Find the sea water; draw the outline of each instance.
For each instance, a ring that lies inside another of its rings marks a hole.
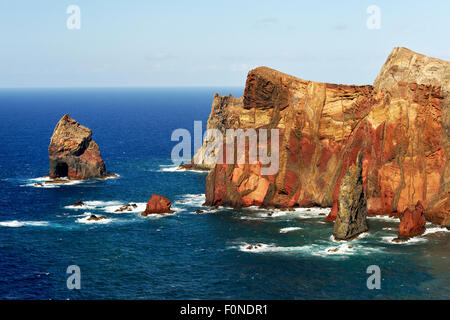
[[[337,299],[450,299],[450,232],[428,223],[426,234],[404,243],[397,244],[391,241],[396,235],[399,220],[390,218],[369,218],[369,232],[352,242],[336,242],[332,236],[333,224],[322,222],[329,209],[317,208],[270,212],[256,208],[235,209],[221,208],[195,215],[196,209],[204,209],[206,173],[177,170],[169,157],[175,142],[171,141],[171,132],[179,127],[193,131],[193,121],[202,121],[205,129],[214,93],[242,95],[242,88],[134,88],[122,89],[0,89],[0,299]],[[36,185],[48,171],[48,146],[55,124],[66,113],[93,131],[93,137],[100,147],[108,172],[118,174],[118,178],[103,181],[93,180],[57,185]],[[144,217],[139,216],[152,193],[164,195],[172,201],[175,214]],[[69,275],[65,272],[70,265],[79,265],[81,273],[81,290],[69,290],[66,284]],[[369,290],[367,267],[378,265],[381,271],[381,289]],[[133,211],[115,212],[121,205],[135,202],[138,206]],[[87,220],[91,214],[103,215],[108,218],[97,222]],[[86,204],[82,207],[72,206],[80,200]]]

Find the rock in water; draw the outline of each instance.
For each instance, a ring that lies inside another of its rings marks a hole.
[[[72,206],[77,207],[84,206],[85,205],[84,202],[80,201],[78,201]]]
[[[49,161],[50,169],[49,176],[54,179],[64,177],[81,180],[86,179],[101,178],[106,176],[106,170],[104,161],[101,157],[99,147],[92,139],[92,131],[86,127],[83,126],[66,114],[61,119],[55,127],[48,150],[49,154]]]
[[[97,221],[107,219],[107,217],[105,216],[100,216],[92,215],[86,220],[91,221]]]
[[[147,202],[146,210],[140,215],[145,216],[151,214],[173,213],[176,212],[170,209],[170,208],[172,204],[170,200],[160,195],[154,194],[153,193],[151,199]]]
[[[357,163],[350,166],[341,181],[339,192],[339,206],[338,215],[334,227],[334,237],[338,240],[348,240],[353,238],[359,234],[368,230],[367,221],[367,204],[363,186],[362,173],[362,156],[361,152],[358,156]]]
[[[414,211],[409,210],[409,208],[405,209],[403,213],[401,214],[400,218],[400,222],[398,234],[398,239],[407,239],[424,233],[426,228],[425,229],[426,220],[423,211],[423,206],[419,200],[415,207]]]

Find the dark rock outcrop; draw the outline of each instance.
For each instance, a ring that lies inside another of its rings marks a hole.
[[[140,215],[145,216],[152,214],[174,213],[175,211],[171,210],[170,208],[172,204],[170,200],[160,195],[154,194],[152,194],[152,196],[148,202],[146,208],[146,210]]]
[[[91,221],[97,221],[107,219],[107,217],[105,216],[100,216],[92,215],[86,220]]]
[[[339,206],[338,215],[335,222],[333,234],[336,240],[349,240],[368,230],[367,221],[367,204],[364,192],[362,176],[362,156],[361,152],[358,156],[357,163],[350,166],[341,181],[339,191]]]
[[[133,211],[136,207],[137,209],[137,205],[133,203],[131,204],[127,204],[123,206],[122,206],[114,211],[116,213],[118,213],[126,211]]]
[[[104,161],[101,157],[99,148],[92,138],[92,131],[83,126],[66,114],[61,119],[55,127],[48,150],[49,154],[49,161],[50,169],[49,176],[54,179],[65,177],[78,180],[85,179],[101,178],[106,177],[106,170]]]
[[[334,221],[338,213],[338,200],[341,181],[351,164],[355,163],[358,153],[363,152],[362,178],[368,214],[397,214],[408,208],[412,211],[417,201],[421,201],[427,219],[440,224],[450,215],[449,152],[449,105],[448,101],[450,62],[426,57],[404,48],[395,48],[373,86],[351,86],[305,81],[265,67],[259,67],[249,72],[243,98],[233,98],[216,96],[208,125],[223,131],[228,128],[253,129],[279,129],[279,170],[271,174],[261,174],[262,164],[216,164],[209,173],[206,184],[206,206],[220,205],[238,207],[255,205],[268,207],[319,206],[333,208],[327,220]],[[203,149],[210,143],[205,141]],[[224,155],[229,151],[224,147]]]
[[[411,237],[417,236],[423,234],[427,228],[425,227],[426,221],[425,216],[423,212],[423,207],[420,201],[416,205],[414,211],[409,210],[409,208],[405,209],[403,213],[400,216],[400,221],[398,235],[398,240],[405,240]]]
[[[84,202],[80,201],[78,201],[72,206],[76,207],[80,207],[85,205]]]

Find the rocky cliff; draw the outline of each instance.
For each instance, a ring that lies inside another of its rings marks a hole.
[[[101,178],[106,176],[105,163],[101,157],[99,147],[92,138],[92,131],[86,127],[83,126],[66,114],[60,120],[55,127],[48,150],[49,154],[49,162],[50,168],[49,177],[56,178],[66,177],[70,179],[86,179]]]
[[[441,224],[450,213],[449,198],[449,170],[448,166],[449,146],[449,62],[426,57],[404,48],[396,48],[388,58],[373,86],[359,86],[339,85],[302,80],[265,67],[260,67],[249,72],[243,98],[215,96],[208,127],[215,127],[222,131],[227,128],[263,128],[279,130],[279,170],[269,175],[261,174],[262,164],[215,164],[207,177],[206,196],[206,205],[227,205],[237,207],[254,205],[282,207],[291,206],[333,206],[328,220],[335,220],[339,205],[339,189],[343,176],[350,166],[355,163],[358,152],[363,154],[363,184],[368,214],[397,214],[408,208],[412,211],[418,201],[422,202],[427,219]],[[196,157],[200,159],[208,144],[206,140]]]

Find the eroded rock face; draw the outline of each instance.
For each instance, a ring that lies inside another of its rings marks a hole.
[[[170,200],[160,195],[154,194],[152,194],[152,196],[148,202],[146,208],[146,210],[140,215],[145,216],[152,214],[154,214],[173,213],[174,211],[170,209],[170,208],[172,204]]]
[[[362,154],[360,153],[356,163],[350,166],[341,181],[339,191],[339,208],[338,215],[335,222],[333,236],[338,240],[349,240],[368,230],[367,221],[367,204],[364,192],[362,176]]]
[[[423,207],[419,200],[419,202],[416,205],[414,210],[412,211],[407,208],[400,216],[400,221],[398,235],[398,239],[402,240],[409,239],[408,238],[423,234],[426,228],[425,226],[426,222],[425,216],[423,212]]]
[[[222,135],[225,135],[225,129],[234,129],[241,128],[244,123],[241,123],[240,118],[235,116],[241,112],[243,108],[243,97],[240,98],[236,98],[230,95],[228,96],[222,96],[218,94],[215,94],[213,99],[212,108],[207,125],[207,129],[216,129],[220,131]],[[214,135],[209,132],[201,148],[197,150],[190,164],[181,165],[181,168],[197,170],[211,170],[216,164],[213,158],[214,153],[208,152],[208,146],[211,146],[216,143]]]
[[[86,179],[101,178],[106,176],[106,170],[104,161],[101,157],[99,148],[92,138],[92,131],[86,127],[83,126],[66,114],[61,119],[55,127],[48,150],[49,154],[49,160],[50,170],[49,175],[52,179],[66,177],[70,179]]]
[[[231,108],[224,97],[216,97],[222,101],[220,109],[213,108],[208,127],[252,129],[258,128],[279,129],[279,171],[269,175],[261,175],[261,164],[216,164],[207,177],[206,204],[238,207],[256,205],[271,207],[313,206],[334,207],[327,219],[331,221],[336,218],[339,206],[339,189],[345,173],[361,151],[363,157],[362,168],[363,186],[367,201],[367,209],[369,214],[390,214],[402,212],[408,207],[411,211],[420,199],[428,219],[441,224],[450,213],[448,165],[448,74],[449,62],[423,56],[406,49],[399,48],[394,50],[375,82],[375,86],[353,86],[329,84],[302,80],[265,67],[260,67],[249,72],[242,103],[234,103]],[[435,75],[427,78],[421,74]],[[417,70],[408,73],[407,69]]]
[[[439,151],[439,157],[445,160],[444,170],[439,181],[435,178],[433,183],[438,184],[439,188],[436,194],[432,197],[427,197],[428,203],[424,205],[426,209],[425,213],[428,219],[436,223],[442,223],[450,214],[450,163],[448,160],[450,157],[450,62],[430,57],[417,53],[406,48],[395,48],[391,53],[374,83],[374,88],[379,91],[391,91],[395,86],[395,82],[400,81],[434,86],[441,88],[440,93],[443,98],[440,110],[441,128],[440,132],[442,137],[440,143],[445,154]],[[428,153],[426,156],[427,159],[438,156]],[[413,206],[408,206],[412,210]]]

